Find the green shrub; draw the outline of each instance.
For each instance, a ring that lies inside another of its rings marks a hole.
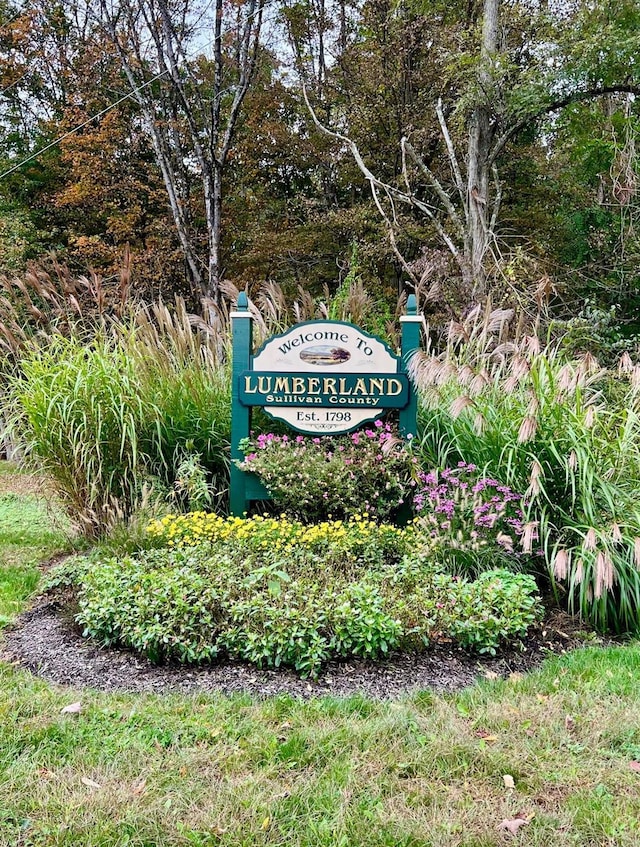
[[[332,645],[335,655],[346,658],[353,656],[368,659],[375,659],[386,654],[400,643],[403,631],[401,621],[393,618],[385,608],[385,600],[380,591],[380,586],[363,582],[350,585],[341,593],[334,608],[331,620],[332,634]]]
[[[83,627],[84,634],[92,636],[105,645],[126,644],[156,662],[171,659],[189,663],[205,661],[216,656],[216,621],[221,615],[221,598],[202,565],[204,557],[176,550],[172,551],[149,551],[135,558],[111,559],[89,569],[83,574],[78,621]]]
[[[356,513],[366,513],[379,520],[387,520],[395,515],[411,497],[417,471],[415,461],[402,440],[395,436],[390,425],[378,420],[369,427],[342,437],[305,438],[267,433],[240,444],[246,458],[238,466],[257,475],[273,496],[277,508],[290,515],[309,522],[335,518],[346,518]]]
[[[453,638],[466,647],[490,653],[502,642],[521,637],[540,611],[532,578],[494,571],[475,584],[444,573],[424,558],[405,557],[370,563],[343,549],[311,544],[299,548],[297,555],[289,555],[284,548],[238,545],[231,536],[196,545],[184,543],[141,552],[137,556],[106,560],[78,572],[79,619],[85,634],[107,644],[120,644],[134,648],[155,661],[203,662],[222,654],[267,667],[291,666],[303,675],[314,675],[328,659],[355,657],[377,659],[398,648],[421,649],[441,637]]]
[[[462,646],[484,653],[494,653],[501,642],[525,636],[530,626],[538,619],[540,608],[538,603],[536,582],[531,575],[511,572],[503,569],[483,572],[474,582],[462,583],[455,599],[455,607],[448,629],[449,634]]]

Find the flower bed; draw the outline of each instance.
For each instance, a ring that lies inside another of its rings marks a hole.
[[[292,437],[270,433],[244,440],[240,445],[246,457],[239,465],[243,470],[255,473],[271,493],[282,511],[308,522],[322,521],[328,517],[348,519],[350,515],[365,512],[379,521],[392,519],[412,497],[418,473],[417,462],[403,440],[398,437],[391,425],[378,420],[372,427],[340,437]]]
[[[421,650],[443,638],[482,653],[494,653],[501,644],[520,640],[542,612],[533,577],[501,569],[489,570],[473,581],[445,572],[436,560],[421,553],[418,523],[404,529],[377,523],[363,515],[346,522],[337,520],[308,526],[284,517],[224,518],[200,512],[166,517],[149,525],[149,534],[155,549],[86,566],[77,573],[79,618],[85,634],[105,644],[129,645],[155,661],[172,660],[195,663],[226,656],[269,667],[291,666],[302,675],[315,675],[328,659],[356,657],[377,660],[393,650]]]

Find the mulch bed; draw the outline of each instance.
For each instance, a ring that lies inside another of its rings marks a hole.
[[[305,680],[288,670],[261,670],[247,664],[227,662],[201,667],[188,667],[170,664],[157,666],[128,650],[104,649],[82,637],[75,626],[67,604],[45,595],[30,610],[21,616],[13,628],[6,632],[1,657],[52,683],[75,688],[89,688],[110,692],[181,693],[214,692],[226,694],[245,693],[258,697],[288,694],[295,697],[346,696],[359,694],[380,699],[389,699],[420,690],[451,692],[471,685],[480,677],[496,678],[525,673],[533,669],[550,654],[559,654],[585,646],[585,629],[564,613],[554,612],[539,626],[535,627],[521,649],[508,650],[495,657],[478,658],[448,644],[440,644],[422,654],[398,654],[380,663],[353,661],[328,664],[317,680]]]

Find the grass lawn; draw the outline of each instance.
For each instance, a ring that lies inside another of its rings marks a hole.
[[[296,701],[286,696],[260,702],[247,697],[110,695],[53,688],[10,666],[0,664],[0,845],[70,845],[116,847],[123,845],[313,845],[333,847],[457,845],[488,847],[495,845],[640,845],[640,646],[603,649],[591,648],[548,661],[535,675],[485,681],[457,695],[443,697],[425,693],[399,702],[381,703],[360,698]],[[66,545],[63,532],[51,530],[51,518],[37,495],[5,465],[0,474],[0,613],[6,622],[23,604],[37,583],[36,563]],[[499,825],[519,818],[514,836]],[[80,713],[62,713],[64,706],[81,702]]]

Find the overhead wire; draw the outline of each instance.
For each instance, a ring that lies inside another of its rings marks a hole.
[[[122,103],[134,97],[140,92],[167,74],[171,69],[167,68],[140,85],[135,87],[129,92],[73,128],[34,152],[0,174],[0,181],[54,147],[86,126],[99,119]],[[215,37],[185,56],[182,61],[187,61],[194,56],[212,46],[215,42]]]

